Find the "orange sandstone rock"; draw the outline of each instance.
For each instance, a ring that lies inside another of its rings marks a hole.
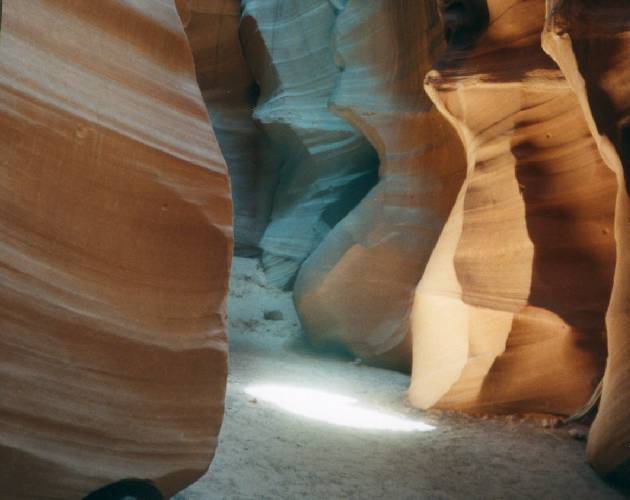
[[[380,160],[379,183],[350,214],[337,225],[303,265],[295,287],[295,301],[303,324],[310,338],[317,342],[341,343],[359,357],[409,370],[411,362],[411,345],[409,313],[415,288],[451,209],[462,181],[465,168],[463,149],[453,129],[433,106],[419,84],[430,67],[443,43],[438,14],[434,3],[411,0],[401,2],[349,0],[337,18],[335,28],[336,56],[343,68],[332,101],[332,110],[363,132],[378,152]]]
[[[106,484],[129,477],[153,480],[167,498],[201,475],[211,462],[222,417],[226,370],[224,305],[231,250],[231,205],[225,164],[215,141],[195,78],[191,52],[174,2],[130,2],[66,0],[4,0],[0,48],[0,382],[0,490],[4,499],[79,498]]]
[[[630,56],[630,9],[627,1],[613,0],[602,2],[583,0],[547,0],[547,25],[543,40],[545,49],[560,66],[577,97],[602,157],[617,177],[619,187],[616,200],[615,235],[617,242],[617,262],[611,301],[607,316],[608,338],[608,356],[600,406],[589,436],[587,452],[590,461],[599,474],[608,475],[620,472],[628,474],[630,463],[630,281],[628,277],[630,270],[630,201],[628,197],[628,170],[630,166],[630,68],[628,64]]]
[[[544,412],[571,414],[588,400],[602,373],[605,357],[605,315],[611,291],[615,257],[613,226],[616,179],[604,164],[574,94],[556,65],[542,50],[539,42],[545,15],[543,0],[512,1],[444,1],[443,8],[449,47],[428,77],[425,85],[434,102],[457,129],[468,154],[468,174],[458,200],[418,288],[412,319],[414,323],[414,361],[410,399],[419,407],[435,406],[486,412]]]

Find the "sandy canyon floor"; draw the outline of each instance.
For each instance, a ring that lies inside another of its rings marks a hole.
[[[230,365],[225,418],[215,459],[206,477],[176,496],[176,500],[245,499],[485,499],[615,499],[624,497],[597,477],[585,462],[584,443],[571,435],[568,428],[553,429],[515,419],[485,420],[440,412],[423,412],[410,408],[404,399],[409,378],[403,374],[362,365],[360,361],[338,354],[314,352],[303,339],[290,294],[268,287],[257,260],[237,258],[234,263],[229,305]]]

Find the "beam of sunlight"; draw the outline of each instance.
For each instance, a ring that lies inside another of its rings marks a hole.
[[[267,384],[250,386],[244,390],[247,394],[256,398],[273,404],[293,414],[335,425],[359,429],[410,432],[424,432],[434,430],[436,427],[401,416],[363,407],[357,404],[357,400],[353,398],[323,391],[291,386]]]

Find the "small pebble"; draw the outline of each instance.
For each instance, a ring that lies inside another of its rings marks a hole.
[[[270,310],[264,312],[264,318],[265,320],[274,321],[279,321],[284,319],[284,316],[282,312],[278,310]]]

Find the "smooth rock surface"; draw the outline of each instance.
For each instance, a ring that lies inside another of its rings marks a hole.
[[[332,110],[362,131],[377,150],[380,160],[379,182],[353,211],[335,227],[303,265],[295,287],[296,306],[306,331],[312,341],[340,343],[358,357],[372,362],[409,370],[411,363],[411,343],[409,313],[415,288],[452,207],[464,177],[465,163],[463,148],[454,130],[431,103],[420,84],[442,46],[442,34],[435,3],[410,0],[399,2],[350,0],[341,11],[335,23],[335,47],[343,68],[332,101]]]
[[[270,173],[265,171],[265,162],[259,157],[263,139],[261,132],[254,123],[252,113],[258,94],[258,87],[244,58],[239,37],[241,10],[240,0],[181,0],[186,31],[194,57],[197,77],[221,151],[229,168],[234,206],[235,252],[240,255],[253,255],[258,253],[260,241],[268,220],[273,192]]]
[[[555,59],[575,92],[603,159],[616,175],[619,187],[616,200],[615,233],[617,244],[617,262],[611,301],[607,316],[608,355],[601,402],[588,439],[588,457],[594,468],[602,475],[625,475],[626,480],[630,480],[630,281],[628,277],[630,270],[630,201],[628,197],[628,172],[630,168],[630,68],[628,64],[630,56],[630,6],[623,0],[601,2],[580,0],[557,1],[549,0],[547,4],[547,25],[543,41],[545,50]]]
[[[232,243],[231,208],[226,168],[213,135],[195,77],[190,49],[174,2],[4,0],[0,48],[0,384],[0,497],[13,499],[76,499],[112,482],[131,477],[153,480],[167,498],[203,474],[212,458],[222,417],[226,374],[225,301]]]
[[[337,11],[333,1],[324,0],[244,0],[241,34],[245,56],[260,87],[260,95],[254,117],[266,131],[268,143],[260,152],[265,171],[271,175],[273,190],[271,218],[261,241],[262,260],[271,284],[282,287],[291,287],[302,263],[319,244],[323,238],[363,197],[376,181],[378,164],[376,153],[365,138],[348,123],[328,110],[328,102],[332,95],[339,73],[332,48],[333,32]]]
[[[571,414],[586,403],[602,375],[605,359],[605,315],[610,296],[615,260],[613,224],[616,181],[601,158],[576,97],[552,59],[541,50],[540,38],[546,14],[543,0],[477,2],[473,0],[443,5],[449,42],[448,49],[427,78],[426,86],[434,101],[458,130],[468,155],[468,174],[459,198],[418,290],[414,312],[414,366],[410,398],[414,404],[481,412],[537,412]],[[426,294],[442,296],[443,307],[436,312],[424,306]]]

